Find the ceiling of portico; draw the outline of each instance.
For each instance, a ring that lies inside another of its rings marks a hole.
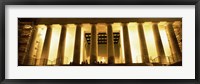
[[[106,32],[107,30],[107,25],[109,24],[103,23],[98,23],[97,25],[96,23],[97,32],[100,32],[98,33],[102,32]],[[82,24],[82,26],[83,30],[87,33],[90,33],[91,31],[91,24],[87,23],[86,24]],[[113,32],[119,32],[120,31],[121,23],[112,23]]]

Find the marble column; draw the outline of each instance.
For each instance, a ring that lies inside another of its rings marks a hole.
[[[108,64],[114,64],[115,62],[115,60],[114,55],[115,57],[114,52],[114,40],[113,33],[112,24],[107,24],[107,42],[108,56]]]
[[[97,62],[98,49],[98,45],[97,32],[96,25],[94,24],[92,24],[91,31],[91,36],[90,49],[90,64],[96,64]]]
[[[81,24],[77,24],[76,29],[75,39],[74,50],[73,63],[73,64],[77,65],[80,64],[80,60],[81,48]]]
[[[143,24],[142,23],[138,23],[138,33],[139,37],[140,47],[141,55],[143,63],[150,63],[148,53],[146,41],[143,28]]]
[[[48,60],[50,49],[51,44],[50,46],[51,43],[52,31],[51,25],[48,25],[47,28],[46,36],[44,42],[44,46],[43,46],[41,58],[40,65],[47,65],[48,61]]]
[[[175,62],[177,62],[182,60],[182,54],[178,44],[178,42],[173,28],[173,24],[170,22],[168,22],[168,23],[165,29],[166,29],[166,31],[169,42],[172,54],[172,56],[175,60]]]
[[[61,33],[60,34],[60,38],[58,50],[56,62],[56,65],[63,65],[64,61],[65,45],[66,41],[66,39],[67,27],[64,25],[62,25]]]
[[[23,64],[26,65],[34,65],[33,60],[34,62],[33,55],[35,48],[35,43],[37,36],[38,32],[38,28],[37,30],[36,26],[34,26],[32,36],[31,34],[30,48],[27,55],[25,56]]]
[[[124,41],[123,39],[124,44],[122,45],[124,45],[124,49],[125,61],[126,64],[132,64],[132,59],[130,47],[130,43],[129,36],[128,27],[126,23],[122,24],[123,28],[122,29],[123,35]]]
[[[164,50],[160,35],[158,27],[158,24],[157,23],[153,23],[152,25],[153,31],[155,42],[157,52],[158,56],[159,63],[162,64],[167,64],[167,62]]]

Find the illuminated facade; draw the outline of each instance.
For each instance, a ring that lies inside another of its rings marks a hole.
[[[19,19],[19,33],[18,46],[19,44],[18,53],[18,64],[23,66],[26,65],[40,66],[53,65],[91,65],[127,65],[145,66],[156,65],[170,65],[181,62],[182,64],[182,20],[179,18],[126,18],[119,19],[117,18],[101,18],[89,19],[85,18],[65,19],[47,19],[43,18],[29,19]]]

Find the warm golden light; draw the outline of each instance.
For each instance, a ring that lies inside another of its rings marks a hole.
[[[73,24],[68,24],[67,26],[66,41],[65,49],[64,58],[64,64],[71,64],[69,63],[73,61],[73,56],[74,52],[73,54],[74,50],[75,36],[76,26]]]
[[[49,65],[56,64],[56,60],[57,56],[59,43],[61,30],[61,25],[57,24],[53,24],[52,26],[51,24],[52,32],[52,33],[50,45],[50,50],[48,59],[48,63],[47,64]]]
[[[142,63],[141,53],[140,48],[139,38],[138,31],[138,25],[137,27],[138,24],[134,22],[135,23],[129,23],[128,25],[129,33],[129,37],[131,49],[132,59],[132,63]]]
[[[102,56],[98,56],[97,59],[99,63],[108,63],[108,57]]]
[[[105,58],[103,56],[101,61],[103,62],[101,63],[105,63]]]
[[[81,33],[81,43],[80,47],[81,45],[80,52],[81,50],[80,57],[80,65],[82,61],[83,63],[84,59],[84,30],[82,28]]]
[[[174,17],[169,18],[165,17],[161,18],[157,17],[157,18],[103,18],[75,18],[18,18],[18,57],[18,66],[182,66],[182,18],[178,18]]]
[[[124,55],[122,54],[122,50],[121,37],[121,33],[120,36],[120,37],[118,41],[118,44],[114,44],[115,48],[115,62],[116,64],[123,63],[124,59]],[[122,29],[121,23],[114,23],[112,24],[113,32],[119,32],[120,33],[121,31],[121,27]],[[117,49],[116,50],[116,48],[117,48]]]
[[[43,44],[44,46],[44,41],[46,34],[47,29],[46,25],[37,25],[36,28],[38,29],[38,33],[36,38],[37,40],[38,45],[37,48],[36,57],[37,55],[36,65],[39,65],[40,64],[40,60],[42,52]]]
[[[145,37],[147,45],[148,52],[149,56],[150,62],[158,62],[158,58],[157,55],[158,57],[157,52],[155,42],[154,36],[152,28],[152,22],[145,22],[143,25]]]
[[[121,25],[120,30],[120,42],[121,44],[120,49],[120,53],[122,62],[120,63],[125,63],[124,48],[124,42],[122,41],[124,41],[123,37],[123,33],[122,29],[123,27]]]
[[[165,53],[165,55],[167,58],[167,62],[172,61],[173,60],[171,54],[170,47],[168,39],[167,34],[165,29],[167,22],[162,22],[158,23],[159,30],[161,39]]]
[[[132,63],[142,63],[141,53],[140,48],[140,43],[138,33],[138,23],[134,22],[132,22],[128,24],[128,29],[130,42],[132,58]],[[65,52],[64,57],[64,64],[68,64],[73,61],[73,56],[75,37],[76,25],[72,24],[69,24],[65,26],[69,28],[67,28],[66,39]],[[154,39],[152,27],[152,23],[150,22],[145,22],[143,25],[145,37],[147,44],[148,51],[151,63],[152,62],[158,62],[157,55],[156,47]],[[52,31],[51,48],[50,46],[49,59],[48,64],[54,64],[56,63],[57,53],[59,41],[61,30],[61,25],[55,24],[51,26],[53,30]],[[41,58],[42,50],[47,29],[46,25],[41,24],[36,26],[38,30],[37,32],[37,36],[35,40],[35,46],[37,49],[37,51],[33,51],[33,55],[31,56],[37,56],[36,59],[40,59]],[[172,58],[169,44],[166,31],[165,32],[165,27],[167,23],[168,22],[159,22],[158,25],[159,31],[165,54],[167,57],[167,62],[171,61],[172,63],[173,59]],[[80,60],[80,64],[84,61],[89,60],[89,57],[85,56],[87,55],[85,49],[86,51],[84,35],[85,29],[89,29],[88,28],[90,26],[86,25],[87,28],[85,28],[83,26],[81,33],[81,47]],[[121,62],[116,62],[119,63],[123,63],[125,62],[124,55],[124,51],[123,38],[123,33],[120,29],[120,37],[121,47],[119,53],[120,51],[120,58],[115,59],[117,60],[121,60]],[[99,56],[98,55],[97,59],[100,63],[101,60],[103,63],[107,63],[107,57]],[[117,23],[116,23],[112,25],[113,27],[113,29],[118,28],[118,29],[123,28]],[[40,60],[36,60],[36,65],[38,65],[40,64]]]

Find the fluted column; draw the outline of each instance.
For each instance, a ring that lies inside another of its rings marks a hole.
[[[150,63],[148,53],[146,41],[145,37],[142,23],[138,23],[138,32],[139,38],[140,42],[139,40],[140,43],[140,47],[141,55],[143,63]]]
[[[62,25],[61,33],[60,34],[60,38],[58,50],[56,62],[56,65],[62,65],[64,61],[64,55],[65,49],[66,37],[67,27],[64,25]]]
[[[97,34],[96,25],[94,24],[92,24],[91,31],[91,36],[90,49],[90,64],[95,64],[97,61],[98,49],[98,45]]]
[[[159,61],[161,64],[166,64],[167,62],[164,50],[163,46],[160,35],[158,27],[158,24],[157,23],[153,23],[152,26],[153,27],[153,31],[155,42],[157,52]]]
[[[179,61],[183,60],[182,59],[182,54],[178,44],[177,38],[176,38],[172,23],[170,22],[168,22],[168,23],[165,29],[166,29],[167,34],[169,41],[170,46],[173,58],[174,58],[176,62]]]
[[[112,26],[113,25],[109,24],[107,26],[107,41],[108,55],[108,64],[114,64],[115,63],[114,54],[114,46],[113,35],[113,31]]]
[[[122,29],[124,41],[122,42],[124,42],[123,46],[124,44],[124,48],[125,62],[127,64],[132,64],[132,59],[131,54],[130,45],[129,34],[127,24],[122,24],[123,28]]]
[[[73,64],[80,64],[80,60],[81,48],[81,24],[77,24],[76,29],[75,41],[74,48],[74,53],[73,60]]]
[[[26,65],[34,65],[32,62],[34,61],[33,56],[34,51],[35,47],[35,41],[37,36],[38,30],[37,28],[36,30],[36,26],[34,26],[33,33],[31,36],[32,36],[32,38],[30,42],[31,42],[30,45],[31,43],[29,52],[26,56],[23,64]]]
[[[44,42],[44,46],[43,46],[41,60],[40,65],[47,65],[48,61],[49,54],[51,41],[52,34],[52,30],[51,25],[48,25],[47,28],[46,36]]]

